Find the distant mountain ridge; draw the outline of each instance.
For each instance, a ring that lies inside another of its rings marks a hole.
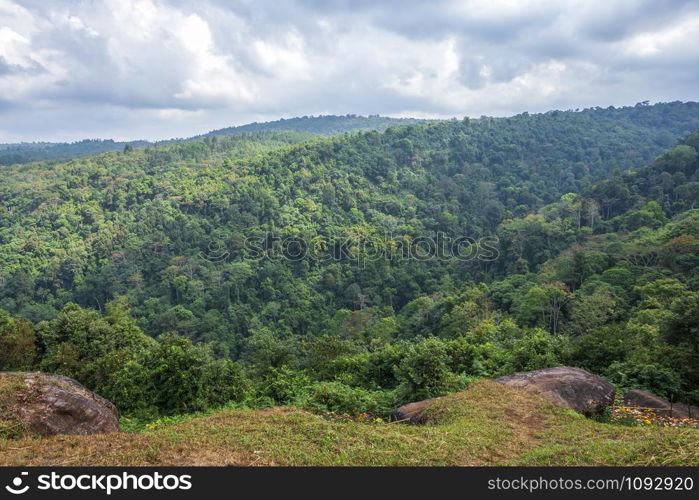
[[[303,132],[320,136],[332,136],[354,131],[381,130],[394,126],[402,126],[426,122],[426,120],[411,118],[393,118],[376,115],[364,116],[349,114],[345,115],[326,115],[298,117],[267,122],[257,122],[214,130],[207,133],[186,138],[180,138],[158,141],[135,140],[131,141],[115,141],[111,139],[87,139],[70,143],[31,142],[0,144],[0,165],[20,164],[36,161],[52,160],[57,161],[84,157],[109,151],[118,151],[128,147],[141,147],[163,145],[211,137],[287,131]]]
[[[418,124],[433,120],[410,118],[393,118],[376,115],[363,116],[352,114],[345,115],[330,115],[297,117],[269,122],[254,123],[215,130],[203,135],[203,137],[210,136],[231,135],[245,133],[261,132],[274,130],[279,131],[300,131],[325,136],[330,136],[358,130],[383,130],[390,127]]]
[[[141,147],[153,144],[147,141],[139,140],[128,142],[122,142],[109,139],[105,140],[97,139],[86,139],[80,141],[69,143],[36,142],[28,143],[16,143],[0,144],[0,165],[21,164],[36,161],[55,160],[57,161],[83,157],[104,152],[124,149],[128,143],[132,147]]]
[[[327,137],[355,131],[385,130],[389,128],[422,124],[441,120],[412,118],[394,118],[377,115],[364,116],[354,114],[338,115],[303,116],[266,122],[256,122],[213,130],[207,133],[184,138],[175,138],[157,141],[136,140],[130,141],[115,141],[111,139],[86,139],[70,143],[37,142],[9,143],[0,143],[0,166],[38,161],[61,161],[89,156],[110,151],[119,151],[129,148],[159,146],[224,136],[245,136],[276,132],[293,132],[310,136]],[[544,115],[571,114],[616,120],[644,128],[661,126],[670,132],[660,148],[667,147],[680,137],[696,127],[695,116],[699,103],[675,101],[650,105],[646,102],[630,106],[618,107],[610,106],[606,108],[595,107],[578,110],[554,110],[544,113],[535,113],[531,115]],[[488,120],[499,121],[509,119],[485,117],[471,121]],[[299,135],[291,142],[298,142],[303,138]]]

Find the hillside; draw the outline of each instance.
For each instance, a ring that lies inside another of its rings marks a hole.
[[[428,120],[409,118],[393,118],[376,115],[367,116],[349,115],[327,115],[298,117],[267,122],[255,122],[243,125],[214,130],[199,137],[234,135],[274,131],[289,131],[304,132],[321,136],[332,136],[354,131],[383,130],[393,127],[412,125],[428,122]]]
[[[293,237],[330,239],[332,235],[389,233],[412,238],[438,233],[477,238],[492,235],[503,219],[523,216],[568,192],[577,192],[612,173],[641,167],[692,127],[699,125],[699,107],[691,103],[513,117],[509,119],[441,123],[282,147],[300,139],[283,132],[251,140],[236,137],[110,154],[62,164],[6,168],[0,182],[2,234],[0,241],[0,259],[4,276],[27,283],[25,287],[5,290],[0,307],[34,320],[51,318],[68,300],[93,308],[127,292],[133,305],[141,309],[148,298],[158,298],[164,307],[182,305],[200,322],[204,311],[192,302],[202,298],[206,309],[223,312],[232,304],[259,309],[268,299],[248,287],[243,292],[227,277],[216,299],[178,292],[166,281],[176,279],[181,271],[164,281],[162,275],[176,257],[192,268],[190,291],[211,279],[211,273],[227,273],[234,261],[245,264],[236,268],[252,282],[278,281],[261,270],[261,261],[244,257],[244,240],[271,232],[277,238]],[[329,315],[352,302],[342,298],[346,289],[356,283],[374,306],[400,307],[418,295],[432,293],[444,269],[423,269],[376,284],[373,273],[357,273],[340,261],[343,277],[335,276],[330,297],[320,292],[331,268],[323,265],[310,275],[296,266],[281,265],[287,276],[274,285],[283,290],[287,285],[304,291],[308,305],[295,303],[289,293],[279,302],[281,310],[319,308]],[[317,331],[322,326],[288,317],[285,328]],[[457,284],[474,276],[474,271],[450,270]],[[156,317],[144,325],[150,334],[164,331]],[[229,262],[221,263],[212,247],[220,248]],[[379,288],[396,291],[382,298]],[[31,295],[45,289],[45,299]]]
[[[333,422],[293,407],[254,411],[246,410],[221,410],[206,415],[173,420],[152,425],[143,433],[88,436],[58,436],[42,440],[28,438],[16,441],[0,441],[0,465],[69,466],[91,465],[114,466],[250,465],[363,466],[488,465],[699,465],[699,432],[692,429],[668,429],[628,427],[594,422],[516,390],[481,382],[460,393],[445,398],[441,403],[452,411],[440,416],[438,411],[430,425],[420,427],[379,423]]]
[[[621,390],[644,389],[670,400],[696,404],[699,394],[696,312],[699,301],[699,214],[695,207],[699,161],[697,131],[673,142],[666,127],[688,126],[698,120],[695,104],[675,104],[432,123],[311,140],[304,133],[268,132],[255,136],[208,137],[200,141],[105,154],[61,163],[12,166],[0,180],[0,309],[0,369],[56,372],[72,377],[112,401],[135,428],[160,416],[185,414],[233,404],[254,408],[292,404],[320,414],[336,412],[384,417],[402,403],[460,391],[477,379],[566,364],[580,367],[607,378]],[[443,253],[443,238],[461,239],[456,253]],[[440,250],[425,258],[417,244]],[[668,140],[666,153],[655,155]]]
[[[337,116],[333,115],[323,115],[279,120],[259,123],[255,123],[215,130],[208,133],[185,139],[172,139],[153,142],[144,140],[122,141],[90,139],[68,143],[56,143],[44,142],[0,144],[0,166],[5,165],[20,164],[37,161],[58,161],[84,157],[110,151],[119,151],[132,147],[149,147],[201,139],[206,137],[240,135],[254,136],[270,132],[281,132],[304,133],[306,139],[311,136],[332,136],[354,131],[367,130],[383,130],[389,127],[419,123],[424,120],[410,119],[399,119],[377,116],[366,117],[354,115]]]
[[[122,142],[110,140],[88,139],[69,143],[36,142],[28,143],[10,143],[0,144],[0,166],[28,163],[35,161],[47,161],[52,160],[57,161],[83,157],[109,151],[116,151],[123,150],[127,144],[133,147],[144,147],[152,144],[147,141],[138,140],[131,142]]]
[[[89,156],[110,151],[119,151],[132,147],[151,147],[200,140],[207,137],[234,136],[252,136],[272,132],[289,132],[306,134],[306,138],[313,136],[324,137],[344,134],[350,132],[375,130],[382,131],[388,128],[428,123],[428,120],[409,118],[393,118],[376,115],[366,116],[347,114],[349,115],[330,115],[308,116],[265,122],[259,122],[213,130],[207,133],[186,138],[178,138],[156,141],[137,140],[121,141],[94,139],[87,139],[70,143],[35,142],[11,143],[0,144],[0,166],[41,161],[62,161]],[[695,103],[668,103],[651,106],[642,106],[619,108],[597,108],[582,111],[615,120],[624,127],[636,127],[641,130],[663,132],[649,139],[661,145],[669,145],[674,138],[685,134],[697,126]]]

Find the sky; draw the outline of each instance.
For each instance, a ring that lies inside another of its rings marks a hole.
[[[431,1],[393,0],[0,0],[0,142],[80,140],[84,138],[159,139],[189,136],[228,126],[307,115],[352,113],[435,118],[497,116],[561,109],[631,105],[641,101],[699,100],[699,2],[695,0],[435,0]]]

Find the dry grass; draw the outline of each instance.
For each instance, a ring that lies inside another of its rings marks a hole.
[[[24,377],[18,373],[4,373],[0,380],[0,439],[15,438],[22,436],[25,432],[24,424],[20,421],[16,408],[31,396],[32,389],[26,386],[24,382]]]
[[[332,422],[295,408],[279,408],[263,411],[227,410],[174,423],[163,424],[145,433],[86,436],[59,436],[47,439],[29,438],[0,441],[0,465],[370,465],[499,465],[516,464],[547,465],[640,464],[699,465],[699,431],[690,429],[630,428],[592,422],[517,390],[480,381],[466,391],[443,398],[430,410],[429,424],[424,426],[379,423],[365,424]]]

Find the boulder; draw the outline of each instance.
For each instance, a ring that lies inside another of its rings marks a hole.
[[[430,405],[439,398],[431,398],[425,400],[409,403],[398,408],[390,415],[390,420],[394,422],[402,422],[414,424],[423,424],[427,421],[425,412]]]
[[[666,416],[683,419],[688,418],[699,419],[699,408],[681,403],[671,403],[661,397],[646,391],[640,390],[632,390],[627,392],[624,398],[624,405],[653,409],[656,414]]]
[[[615,389],[613,385],[601,378],[579,368],[562,366],[558,367],[519,373],[495,379],[494,382],[530,392],[542,396],[554,404],[572,409],[584,415],[589,416],[600,413],[603,408],[612,404],[615,396]]]
[[[119,432],[118,410],[111,402],[89,390],[76,381],[65,376],[35,372],[1,372],[0,377],[1,386],[5,389],[0,395],[3,399],[0,403],[7,418],[11,418],[27,432],[47,436],[59,434],[76,434],[80,435]]]

